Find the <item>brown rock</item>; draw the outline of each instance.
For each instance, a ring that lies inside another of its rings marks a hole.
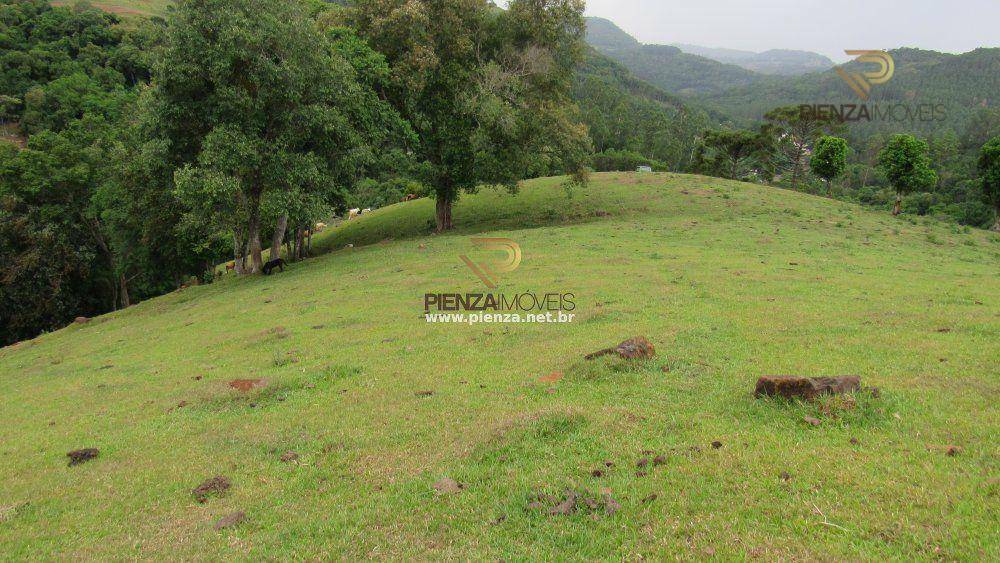
[[[823,394],[843,394],[859,391],[861,387],[860,378],[856,376],[828,377],[821,377],[809,378],[794,376],[763,376],[758,379],[755,391],[755,397],[770,396],[779,396],[789,399],[811,400]]]
[[[805,422],[813,426],[820,426],[822,422],[818,419],[813,417],[807,416],[805,416],[804,419]]]
[[[655,348],[649,340],[642,336],[638,336],[627,340],[614,347],[605,349],[585,356],[585,360],[592,360],[607,355],[616,354],[620,357],[627,360],[648,359],[652,358],[655,354]]]
[[[947,450],[946,451],[946,455],[953,457],[958,455],[961,451],[961,448],[957,446],[948,446]]]
[[[99,450],[96,448],[87,448],[83,449],[71,451],[66,454],[70,459],[69,466],[73,466],[85,463],[99,456]]]
[[[603,470],[597,469],[596,469],[591,472],[592,477],[598,478],[602,477],[604,474]]]
[[[636,464],[638,468],[642,468],[647,466],[649,462],[649,458],[642,458],[638,460]]]
[[[241,511],[237,511],[228,515],[217,521],[214,525],[214,530],[220,530],[238,525],[246,520],[246,514]]]
[[[713,441],[711,444],[711,445],[714,449],[718,449],[722,447],[723,445],[721,441]]]
[[[299,454],[293,451],[288,451],[281,455],[280,460],[285,463],[289,463],[295,461],[299,459]]]
[[[658,455],[654,458],[653,462],[654,466],[657,466],[665,464],[667,459],[665,455]]]

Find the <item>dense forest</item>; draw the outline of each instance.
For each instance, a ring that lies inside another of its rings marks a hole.
[[[412,195],[435,197],[437,210],[427,229],[448,230],[453,201],[485,184],[516,190],[521,179],[566,174],[573,183],[585,183],[587,171],[634,170],[640,166],[760,182],[881,207],[907,216],[931,215],[969,227],[989,228],[997,222],[996,194],[991,192],[992,140],[1000,134],[1000,115],[991,96],[1000,90],[1000,49],[981,49],[960,56],[900,49],[896,77],[873,95],[872,102],[945,103],[948,119],[932,124],[856,124],[800,113],[797,103],[840,99],[848,88],[832,71],[796,77],[768,77],[665,47],[646,48],[617,28],[586,23],[577,0],[518,0],[502,11],[481,0],[417,3],[415,12],[397,11],[391,2],[359,0],[350,6],[316,0],[273,4],[260,0],[183,1],[165,17],[121,19],[83,3],[56,7],[43,0],[0,0],[0,258],[7,267],[0,276],[0,343],[9,343],[63,326],[72,319],[118,309],[185,284],[212,281],[219,263],[229,261],[239,274],[261,272],[265,256],[304,259],[312,226],[348,209],[387,206]],[[653,84],[634,68],[649,64]]]

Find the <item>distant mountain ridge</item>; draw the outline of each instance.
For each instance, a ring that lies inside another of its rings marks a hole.
[[[763,74],[774,75],[793,76],[830,69],[835,66],[834,62],[826,56],[811,51],[783,49],[773,49],[758,53],[756,52],[722,48],[712,48],[687,44],[673,44],[684,52],[700,56],[724,63],[737,65],[743,68]]]
[[[764,75],[730,64],[726,64],[700,56],[687,53],[676,47],[667,45],[644,45],[608,19],[587,17],[587,42],[599,52],[622,64],[639,78],[669,92],[685,95],[719,94],[731,88],[750,85],[764,78]]]
[[[861,137],[875,132],[888,133],[904,131],[925,134],[939,134],[947,129],[960,134],[981,111],[996,110],[1000,101],[1000,48],[980,48],[960,55],[910,48],[889,50],[895,62],[895,71],[891,80],[873,87],[866,104],[897,108],[896,119],[854,123],[850,129]],[[760,120],[767,111],[780,105],[825,104],[858,104],[862,102],[843,79],[832,70],[795,77],[772,77],[764,81],[705,96],[702,101],[717,108],[741,122],[749,124]],[[908,109],[913,110],[937,107],[936,119],[911,119],[902,113]],[[848,70],[859,71],[866,67],[853,62],[846,65]]]

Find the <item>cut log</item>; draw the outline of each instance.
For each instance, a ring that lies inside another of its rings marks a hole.
[[[810,378],[795,376],[763,376],[758,379],[755,391],[755,397],[770,396],[779,396],[792,399],[812,400],[824,394],[843,394],[856,392],[861,389],[860,377],[856,376],[826,377],[818,377]]]

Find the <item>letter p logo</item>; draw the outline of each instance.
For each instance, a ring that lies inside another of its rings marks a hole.
[[[879,70],[860,73],[849,73],[841,66],[836,67],[836,72],[852,89],[863,100],[868,100],[872,85],[887,83],[894,75],[894,60],[888,52],[879,50],[844,50],[847,55],[857,56],[856,61],[866,63],[874,63],[880,66]]]
[[[505,258],[501,261],[474,263],[471,259],[464,255],[459,256],[462,260],[484,283],[489,289],[495,289],[499,279],[497,274],[511,272],[517,269],[521,262],[522,257],[520,245],[511,239],[501,238],[471,238],[473,245],[483,250],[494,251],[502,251],[506,254]]]

